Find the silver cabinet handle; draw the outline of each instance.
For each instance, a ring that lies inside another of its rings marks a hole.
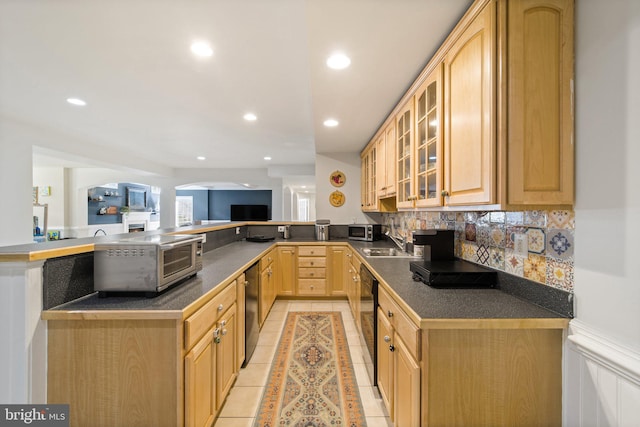
[[[388,343],[391,340],[389,336],[384,336],[384,341]]]
[[[220,323],[220,327],[222,327],[226,326],[227,322],[226,320],[222,320]]]
[[[224,308],[223,304],[220,304],[217,309],[218,311],[222,311]]]
[[[249,285],[249,281],[245,281],[244,284],[245,287]]]
[[[388,317],[391,317],[389,318],[393,317],[394,313],[389,310],[388,311]]]
[[[394,345],[390,345],[389,348],[390,351],[393,352],[395,351],[395,347]]]
[[[227,329],[223,329],[221,334],[223,335],[221,336],[225,336],[227,333]]]

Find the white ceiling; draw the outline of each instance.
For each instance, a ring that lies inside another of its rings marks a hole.
[[[360,151],[470,4],[471,0],[7,0],[0,0],[0,118],[5,124],[0,144],[7,144],[28,139],[36,145],[67,154],[58,155],[76,165],[101,159],[107,163],[133,161],[142,170],[168,171],[185,168],[264,168],[273,165],[313,165],[316,153]],[[325,64],[327,56],[337,49],[351,56],[351,67],[342,71],[330,70]],[[210,41],[215,54],[208,59],[195,58],[188,48],[195,38]],[[89,105],[75,108],[65,102],[68,97],[83,98]],[[341,122],[337,128],[324,128],[321,123],[330,116]],[[241,118],[246,111],[256,112],[258,120],[250,124]],[[50,152],[39,156],[42,162],[53,161]],[[195,160],[198,155],[206,156],[206,161]]]

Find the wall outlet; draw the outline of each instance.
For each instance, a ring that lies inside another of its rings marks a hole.
[[[278,225],[277,230],[279,232],[284,232],[285,230],[285,226],[281,226],[283,225],[279,226]]]
[[[236,227],[236,235],[239,235],[240,233],[240,227]]]
[[[526,234],[518,233],[514,235],[514,250],[515,254],[520,256],[527,257],[528,255],[528,237]]]

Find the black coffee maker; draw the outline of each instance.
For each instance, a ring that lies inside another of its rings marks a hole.
[[[470,262],[455,258],[454,241],[455,233],[451,230],[414,230],[413,235],[413,244],[425,247],[423,261],[415,261],[410,263],[410,270],[413,274],[413,279],[427,284],[433,287],[448,288],[461,288],[494,287],[497,282],[497,273],[493,270]]]

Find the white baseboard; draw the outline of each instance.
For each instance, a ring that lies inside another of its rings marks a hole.
[[[612,427],[640,426],[640,354],[633,350],[610,340],[577,320],[573,320],[570,324],[567,342],[565,349],[565,360],[563,400],[564,425],[568,427],[579,426]]]

